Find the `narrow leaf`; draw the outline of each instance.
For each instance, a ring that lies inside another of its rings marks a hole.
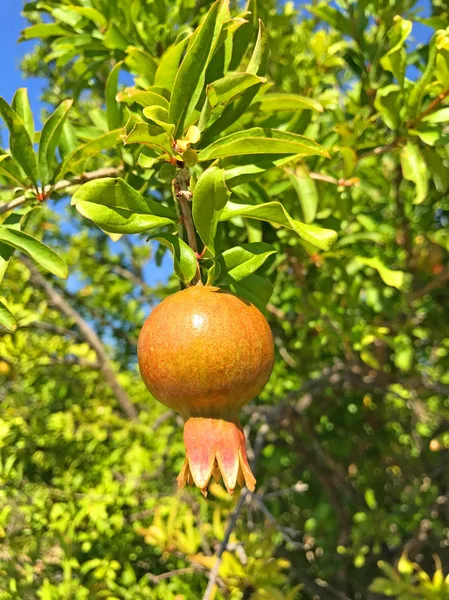
[[[241,281],[231,284],[231,290],[239,296],[245,298],[254,304],[260,310],[263,312],[273,292],[273,285],[269,280],[254,273],[253,273]]]
[[[46,185],[51,181],[54,171],[54,165],[56,161],[55,153],[59,143],[65,121],[73,102],[72,100],[64,100],[46,122],[42,130],[39,146],[38,158],[39,162],[39,172],[42,185]]]
[[[167,109],[160,106],[147,106],[143,111],[145,118],[154,123],[160,127],[169,135],[171,135],[174,129],[174,125],[169,122],[169,118]]]
[[[430,123],[449,123],[449,107],[444,107],[446,108],[441,109],[429,114],[423,118],[423,121]]]
[[[86,218],[91,220],[104,231],[108,233],[123,234],[132,234],[146,232],[154,228],[174,224],[173,220],[163,217],[156,216],[148,214],[141,214],[118,208],[111,208],[90,202],[78,201],[76,207],[79,213]]]
[[[257,106],[263,112],[295,111],[300,110],[311,110],[319,112],[323,112],[323,106],[318,102],[316,100],[295,94],[273,94],[275,93],[263,96]]]
[[[181,238],[169,233],[164,233],[157,236],[148,238],[148,239],[155,240],[170,249],[173,255],[174,263],[174,270],[177,277],[187,286],[194,277],[197,271],[197,260],[193,251]]]
[[[26,254],[46,270],[61,278],[67,278],[68,274],[68,269],[66,264],[52,249],[30,235],[24,232],[5,226],[0,226],[0,241]]]
[[[35,132],[33,116],[28,96],[28,92],[26,88],[19,88],[16,92],[13,98],[12,103],[12,108],[22,120],[29,135],[31,140],[34,140],[34,136]]]
[[[266,221],[293,230],[305,241],[323,250],[328,250],[337,239],[337,235],[335,231],[318,227],[317,226],[303,223],[292,218],[285,209],[279,202],[269,202],[264,204],[252,205],[237,204],[229,201],[220,216],[220,221],[226,221],[238,216]]]
[[[154,84],[163,88],[171,92],[173,88],[174,83],[181,59],[185,49],[189,40],[188,36],[179,43],[168,48],[161,58],[160,62],[155,74]]]
[[[141,77],[144,77],[147,81],[149,85],[153,84],[158,65],[154,58],[149,54],[140,48],[133,46],[129,46],[126,48],[127,56],[125,59],[125,63],[131,71]]]
[[[5,154],[0,155],[0,174],[11,181],[15,186],[23,187],[27,187],[27,176],[23,170],[9,154],[5,153]]]
[[[210,104],[213,108],[219,104],[223,104],[243,93],[247,89],[257,84],[263,83],[265,79],[249,73],[236,73],[217,80],[206,87]]]
[[[143,90],[133,87],[128,87],[118,93],[116,98],[118,102],[122,102],[127,104],[131,104],[135,103],[145,107],[153,105],[162,107],[168,109],[169,104],[168,100],[161,95],[153,91]]]
[[[229,189],[255,179],[265,172],[269,170],[283,165],[298,158],[296,155],[269,154],[263,155],[248,155],[231,157],[221,160],[221,164],[225,171],[226,183]]]
[[[202,173],[195,186],[192,201],[192,213],[195,226],[201,239],[213,256],[215,252],[214,240],[220,215],[230,196],[230,193],[226,187],[224,170],[213,166]]]
[[[38,183],[39,177],[38,166],[36,156],[33,148],[33,144],[23,121],[17,114],[6,102],[1,96],[0,99],[0,115],[3,119],[10,133],[10,148],[12,156],[34,183]]]
[[[405,75],[406,59],[406,53],[404,47],[405,42],[409,35],[412,29],[412,22],[404,19],[403,19],[398,15],[394,18],[395,24],[390,30],[388,35],[392,46],[388,52],[379,60],[383,68],[391,72],[397,80],[402,89]]]
[[[5,305],[4,303],[0,301],[0,326],[4,328],[8,331],[12,333],[17,329],[17,325],[16,320],[14,316]]]
[[[304,156],[311,155],[316,155],[329,157],[328,151],[312,140],[300,135],[266,128],[256,127],[245,131],[241,131],[227,136],[218,140],[200,152],[198,157],[200,161],[208,160],[232,156],[252,154],[292,154]]]
[[[404,178],[414,183],[416,187],[414,202],[416,204],[420,204],[426,199],[428,192],[428,173],[425,161],[417,145],[409,141],[401,150],[400,158],[402,170]]]
[[[217,261],[221,268],[221,275],[218,281],[218,285],[224,285],[241,281],[253,273],[263,265],[269,256],[273,255],[276,251],[273,247],[268,244],[260,242],[261,243],[250,243],[237,246],[227,250],[217,257]]]
[[[222,114],[206,131],[204,137],[204,142],[206,143],[215,138],[229,127],[235,124],[242,116],[248,108],[259,90],[261,84],[257,84],[249,88],[239,97],[234,101],[226,106]],[[246,73],[252,74],[261,77],[265,76],[267,68],[269,51],[268,40],[268,35],[264,26],[261,20],[259,20],[259,28],[257,40]]]
[[[315,217],[318,204],[318,191],[314,180],[310,176],[306,167],[302,165],[298,165],[295,171],[288,171],[288,175],[292,184],[296,191],[300,202],[305,223],[312,223]]]
[[[43,39],[54,36],[66,36],[69,32],[58,25],[54,23],[39,23],[21,31],[21,33],[19,41],[21,41],[39,38]]]
[[[134,127],[124,138],[124,145],[128,144],[139,143],[158,150],[161,154],[166,153],[172,156],[173,152],[168,135],[160,127],[145,123],[137,123]]]
[[[126,181],[121,178],[103,178],[87,182],[79,187],[72,197],[71,204],[74,205],[81,201],[119,209],[140,214],[161,216],[169,219],[176,218],[176,214],[173,210],[150,198],[145,197],[129,185]]]
[[[82,172],[85,161],[103,150],[107,150],[116,146],[122,142],[122,129],[114,130],[88,142],[75,150],[66,158],[57,171],[58,178],[62,178],[67,172],[74,172],[72,173]]]
[[[174,137],[179,137],[183,130],[185,124],[198,101],[204,86],[205,72],[218,40],[225,17],[228,11],[228,0],[216,0],[212,5],[206,17],[194,34],[185,56],[177,72],[170,101],[169,120],[175,124]]]
[[[121,125],[121,110],[116,98],[118,90],[118,84],[119,74],[123,64],[122,60],[114,66],[107,79],[105,91],[105,95],[107,119],[109,130],[118,129]]]

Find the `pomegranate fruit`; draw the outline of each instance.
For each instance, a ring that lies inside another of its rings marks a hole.
[[[267,321],[255,306],[233,294],[212,286],[194,286],[178,292],[162,301],[148,317],[140,333],[138,344],[138,356],[140,371],[147,388],[157,400],[177,411],[185,419],[184,432],[186,459],[177,480],[181,489],[187,483],[194,483],[206,495],[211,475],[217,481],[222,477],[228,492],[232,494],[237,484],[253,490],[256,482],[247,460],[244,435],[239,419],[239,410],[262,390],[271,375],[274,357],[273,338]]]

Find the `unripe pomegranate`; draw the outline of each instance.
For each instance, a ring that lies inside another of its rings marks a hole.
[[[217,482],[222,475],[227,491],[232,494],[237,484],[247,486],[252,492],[256,482],[247,460],[244,435],[239,419],[239,410],[262,390],[269,378],[273,367],[274,351],[271,331],[265,318],[253,304],[219,288],[208,286],[193,286],[168,297],[154,309],[143,326],[138,343],[138,357],[141,374],[148,389],[157,400],[179,412],[185,420],[184,431],[186,458],[177,480],[181,489],[187,483],[195,483],[206,496],[209,481],[212,475]]]

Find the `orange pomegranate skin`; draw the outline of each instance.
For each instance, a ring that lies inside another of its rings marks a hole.
[[[138,343],[138,356],[140,372],[148,389],[157,400],[179,412],[185,420],[184,437],[187,453],[186,462],[177,481],[181,487],[187,482],[193,482],[205,492],[210,476],[218,477],[221,472],[227,488],[232,493],[236,483],[245,481],[253,489],[255,481],[247,463],[244,439],[238,416],[239,409],[254,398],[263,389],[271,374],[274,358],[273,338],[267,320],[253,304],[219,288],[208,286],[193,286],[168,297],[153,310],[142,328]]]

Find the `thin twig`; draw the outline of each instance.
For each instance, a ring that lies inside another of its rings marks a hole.
[[[98,335],[82,317],[44,277],[39,272],[33,264],[27,257],[22,259],[31,272],[32,278],[35,283],[44,290],[54,306],[69,318],[73,320],[89,346],[96,352],[97,359],[101,366],[101,370],[109,386],[115,395],[119,404],[126,415],[132,420],[136,420],[138,416],[138,412],[128,396],[128,394],[120,384],[113,369],[110,364],[103,345]]]
[[[209,574],[209,580],[204,594],[201,600],[210,600],[212,596],[217,580],[224,553],[227,549],[231,534],[236,524],[241,511],[245,503],[247,497],[250,493],[247,489],[243,489],[238,502],[231,515],[226,529],[224,537],[218,549],[215,562]]]
[[[407,124],[407,128],[412,128],[421,121],[429,114],[433,112],[444,100],[445,98],[449,96],[449,87],[443,91],[430,103],[428,107],[424,110],[415,118],[410,120]]]
[[[188,574],[195,572],[198,570],[196,567],[184,567],[186,568],[181,568],[166,572],[158,575],[154,575],[150,573],[147,573],[147,577],[151,580],[151,582],[156,584],[163,580],[168,579],[172,577]]]
[[[198,249],[195,228],[192,216],[191,204],[192,194],[189,189],[190,175],[187,168],[181,168],[173,181],[173,194],[175,202],[177,201],[180,207],[182,215],[182,223],[186,231],[187,235],[188,244],[195,254],[198,255]],[[195,284],[201,285],[201,274],[198,260],[197,262],[197,268],[195,276],[193,280]]]
[[[120,172],[122,168],[108,167],[85,173],[75,177],[71,180],[62,180],[53,185],[46,186],[43,191],[44,196],[48,199],[51,194],[56,191],[61,191],[71,186],[106,177],[112,177],[117,176]],[[0,214],[3,214],[20,206],[31,199],[25,195],[22,195],[0,206]]]
[[[437,275],[427,284],[422,288],[408,294],[407,299],[409,303],[429,293],[438,288],[442,287],[449,279],[449,268],[446,268]]]

